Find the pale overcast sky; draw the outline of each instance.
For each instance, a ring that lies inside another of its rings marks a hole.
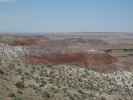
[[[81,31],[88,32],[133,32],[133,0],[0,0],[0,32],[83,32]]]

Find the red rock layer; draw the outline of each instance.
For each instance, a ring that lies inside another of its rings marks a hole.
[[[32,37],[34,38],[29,37],[31,38],[28,37],[24,37],[26,38],[17,38],[12,44],[12,45],[19,46],[25,46],[36,45],[40,44],[39,45],[43,44],[43,45],[47,43],[48,41],[48,39],[43,37],[44,38],[40,38],[34,37],[36,38]]]
[[[40,57],[38,56],[28,56],[26,61],[28,62],[26,63],[37,64],[78,64],[85,67],[89,66],[104,65],[112,64],[118,61],[117,60],[117,59],[108,54],[95,54],[79,53],[70,53],[66,54],[55,54],[47,56],[45,55]]]

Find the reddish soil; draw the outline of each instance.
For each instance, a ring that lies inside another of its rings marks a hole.
[[[108,54],[95,54],[79,53],[69,53],[67,54],[54,54],[50,56],[51,55],[47,56],[43,55],[44,56],[28,56],[26,60],[27,63],[34,64],[79,64],[80,66],[96,70],[96,71],[105,72],[107,71],[105,70],[110,70],[110,68],[104,68],[104,67],[105,66],[108,65],[112,64],[118,61],[117,60],[117,59]],[[102,68],[99,66],[103,66]]]
[[[84,54],[80,53],[77,53],[73,54],[54,54],[46,56],[47,55],[40,56],[42,57],[36,56],[31,56],[27,57],[30,59],[28,59],[30,63],[37,64],[42,64],[40,63],[45,64],[57,64],[72,63],[76,63],[83,62],[85,59],[86,58]]]
[[[17,46],[25,46],[36,45],[40,44],[38,45],[42,44],[46,44],[48,41],[48,39],[44,37],[40,38],[39,36],[39,38],[35,37],[23,37],[25,38],[20,37],[22,38],[17,38],[12,45]]]

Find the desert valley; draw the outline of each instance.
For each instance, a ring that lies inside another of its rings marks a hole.
[[[84,32],[82,33],[78,32],[72,33],[50,33],[29,35],[23,34],[22,35],[16,34],[2,34],[1,32],[0,39],[0,100],[133,100],[133,33],[123,33],[97,32]]]

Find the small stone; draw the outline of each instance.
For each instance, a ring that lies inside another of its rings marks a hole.
[[[23,82],[17,82],[15,85],[16,87],[20,89],[24,89],[24,87],[25,87]]]
[[[3,70],[0,69],[0,73],[1,75],[5,74]]]

